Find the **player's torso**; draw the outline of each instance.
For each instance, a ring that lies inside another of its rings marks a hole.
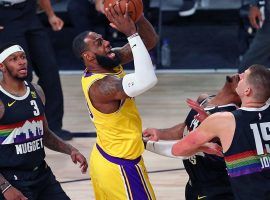
[[[203,183],[208,184],[212,184],[216,182],[221,182],[217,180],[224,179],[224,184],[229,183],[229,181],[226,170],[226,166],[223,158],[217,156],[206,154],[202,152],[199,152],[199,153],[184,160],[183,162],[186,170],[189,175],[191,182]],[[198,114],[197,113],[196,111],[192,109],[189,113],[187,117],[185,122],[188,130],[187,134],[191,131],[198,127],[201,123],[193,117]],[[207,109],[204,109],[210,114],[217,112],[232,111],[236,109],[236,105],[232,104],[222,106],[205,108]]]
[[[45,155],[43,144],[43,129],[44,107],[42,102],[34,88],[31,84],[25,82],[27,90],[24,96],[18,97],[14,96],[6,91],[0,87],[0,98],[3,103],[4,109],[4,114],[0,121],[0,152],[1,150],[0,159],[0,168],[29,169],[39,165],[43,162]]]
[[[86,100],[89,112],[90,117],[94,124],[96,128],[97,132],[97,142],[102,149],[108,154],[117,157],[129,159],[134,159],[140,156],[143,152],[144,148],[142,140],[142,125],[140,116],[136,106],[134,98],[128,98],[122,101],[121,102],[119,109],[115,112],[109,114],[105,114],[99,111],[93,106],[91,101],[90,101],[88,92],[91,85],[96,81],[103,78],[108,75],[113,75],[121,78],[125,75],[121,67],[120,71],[114,74],[85,74],[82,78],[82,85]]]
[[[233,189],[236,195],[236,199],[270,199],[270,108],[268,104],[260,108],[242,108],[233,112],[236,119],[236,127],[233,140],[231,146],[225,154],[225,159],[229,176],[230,176]]]

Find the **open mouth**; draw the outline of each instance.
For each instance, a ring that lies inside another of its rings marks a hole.
[[[107,52],[107,57],[111,58],[112,59],[116,58],[115,57],[115,53],[111,51],[108,53]]]

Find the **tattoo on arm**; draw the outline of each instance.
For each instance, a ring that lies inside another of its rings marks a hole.
[[[54,151],[60,152],[63,153],[70,155],[72,151],[72,150],[76,150],[73,146],[65,142],[53,133],[48,127],[47,121],[45,119],[44,121],[44,145],[48,148]]]
[[[122,83],[122,79],[112,76],[106,76],[106,77],[100,80],[96,81],[96,82],[93,86],[91,94],[94,94],[95,99],[97,99],[100,101],[107,101],[118,100],[123,99],[128,97],[124,91],[123,88]]]
[[[0,185],[3,185],[4,183],[8,183],[8,182],[2,174],[0,172]]]

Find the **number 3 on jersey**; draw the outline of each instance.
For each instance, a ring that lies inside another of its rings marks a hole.
[[[33,112],[34,116],[39,116],[40,114],[40,113],[39,109],[35,100],[31,100],[30,103],[33,107],[34,108]]]

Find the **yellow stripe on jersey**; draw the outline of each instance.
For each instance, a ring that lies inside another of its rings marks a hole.
[[[103,78],[107,76],[116,76],[122,78],[125,74],[121,65],[120,67],[115,68],[115,73],[97,74],[85,74],[82,78],[82,87],[88,107],[90,116],[96,128],[97,134],[97,142],[100,147],[109,155],[121,158],[130,159],[134,159],[140,156],[144,150],[144,146],[142,140],[142,126],[141,119],[138,112],[135,102],[134,98],[127,98],[122,104],[118,111],[109,114],[105,114],[97,110],[92,104],[88,95],[89,89],[94,82]]]

